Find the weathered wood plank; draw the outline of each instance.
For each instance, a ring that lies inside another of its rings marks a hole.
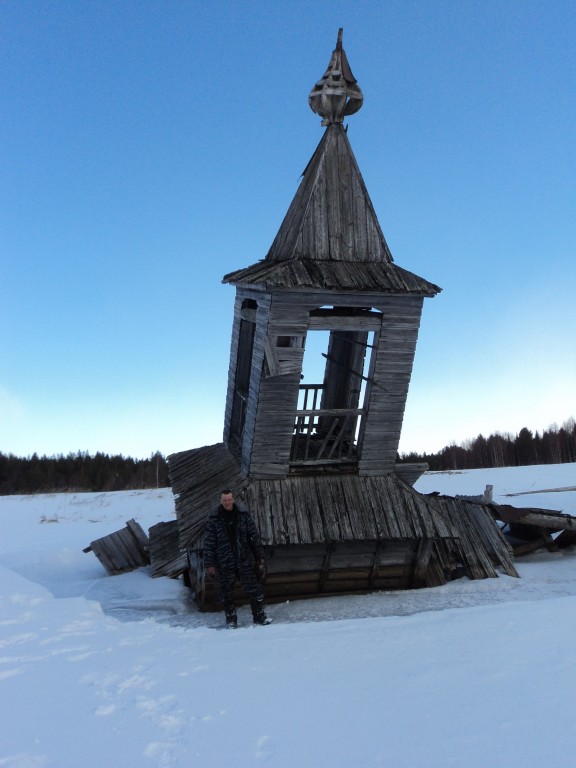
[[[185,572],[188,568],[188,561],[187,552],[180,550],[178,523],[174,521],[158,523],[149,529],[149,540],[151,571],[153,577],[165,576],[174,578]]]
[[[150,563],[148,538],[138,523],[132,519],[127,523],[125,528],[94,541],[82,551],[87,552],[92,551],[110,575],[115,575],[136,569]]]
[[[443,556],[446,567],[451,568],[450,559],[462,562],[473,579],[496,574],[493,561],[508,573],[515,574],[509,546],[504,541],[485,507],[477,507],[466,502],[421,496],[392,473],[377,477],[369,477],[354,475],[290,476],[280,479],[246,479],[226,460],[219,464],[218,451],[208,450],[205,457],[196,455],[187,469],[194,468],[193,476],[188,478],[190,485],[186,488],[186,461],[174,463],[170,457],[169,463],[180,492],[176,500],[180,536],[189,544],[199,540],[209,512],[216,502],[222,486],[235,484],[228,482],[232,476],[238,482],[234,489],[241,492],[252,511],[264,542],[268,545],[311,545],[317,542],[367,541],[387,538],[411,540],[426,537],[447,544]]]

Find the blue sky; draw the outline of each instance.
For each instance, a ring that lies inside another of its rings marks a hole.
[[[229,2],[4,0],[0,6],[1,113],[0,118],[0,451],[21,455],[100,451],[143,457],[157,450],[167,454],[221,440],[235,289],[221,284],[222,275],[264,258],[324,129],[307,104],[307,94],[326,69],[339,27],[344,27],[344,46],[365,98],[363,109],[349,119],[348,135],[396,263],[443,287],[443,293],[425,303],[400,450],[430,451],[483,434],[545,428],[576,415],[576,312],[576,57],[574,53],[576,6],[573,2],[435,0],[394,2]]]

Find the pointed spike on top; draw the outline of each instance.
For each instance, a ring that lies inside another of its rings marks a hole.
[[[353,75],[345,52],[342,44],[343,28],[339,28],[336,47],[332,54],[328,67],[322,78],[315,85],[309,95],[308,99],[311,110],[323,118],[322,125],[326,126],[335,123],[342,123],[345,116],[353,114],[359,110],[363,103],[363,95]]]

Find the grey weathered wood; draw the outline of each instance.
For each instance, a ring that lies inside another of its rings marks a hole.
[[[353,548],[366,541],[391,540],[419,541],[426,538],[434,541],[437,549],[442,544],[444,567],[449,571],[457,561],[465,566],[471,578],[484,578],[497,575],[495,565],[516,576],[509,545],[505,542],[486,505],[420,494],[392,473],[377,477],[366,477],[348,474],[299,476],[271,479],[243,478],[240,472],[230,472],[230,458],[223,446],[212,446],[194,452],[192,466],[196,473],[191,478],[192,486],[185,489],[183,476],[179,476],[179,492],[176,501],[181,546],[202,550],[201,535],[209,513],[217,502],[220,489],[226,485],[233,486],[240,501],[251,510],[265,545],[269,547],[325,546],[327,542],[335,542],[335,557],[340,557],[339,542],[353,545],[347,556],[356,553],[363,567],[370,569],[365,550]],[[223,482],[223,477],[236,479],[236,484]],[[169,456],[169,468],[173,472],[173,459]],[[204,449],[207,454],[206,460],[200,458]],[[218,477],[218,485],[213,483],[213,477]]]
[[[454,569],[463,567],[470,578],[494,577],[499,569],[516,576],[511,552],[486,507],[464,501],[421,496],[411,486],[426,466],[395,464],[424,299],[438,294],[440,287],[394,264],[343,125],[332,119],[306,168],[290,207],[264,260],[224,276],[224,282],[236,286],[223,443],[169,457],[170,478],[175,492],[180,547],[188,550],[192,583],[197,587],[199,605],[213,605],[217,589],[202,571],[202,539],[207,517],[222,488],[230,487],[252,512],[268,554],[269,578],[266,589],[270,599],[307,595],[441,584]],[[322,385],[300,388],[308,334],[318,330],[330,332]],[[299,406],[301,391],[307,399]]]
[[[291,545],[269,548],[267,552],[268,576],[264,586],[266,601],[271,603],[288,598],[300,599],[321,594],[325,596],[354,593],[364,593],[373,589],[407,589],[413,587],[413,573],[416,556],[419,550],[416,540],[390,541],[366,541],[361,544],[352,542],[336,542],[320,545]],[[191,581],[196,594],[196,600],[201,610],[217,610],[222,608],[218,602],[218,584],[216,579],[207,579],[203,569],[202,556],[201,551],[191,557],[192,571]],[[237,586],[234,599],[240,604],[247,601],[246,595]],[[419,586],[429,585],[429,574],[424,573],[425,580]]]
[[[414,485],[417,480],[421,477],[423,473],[427,471],[429,467],[427,463],[395,463],[394,470],[395,474],[410,485]]]
[[[548,529],[552,531],[569,530],[576,530],[576,517],[554,510],[549,510],[537,508],[516,508],[509,505],[499,505],[493,504],[489,506],[495,518],[505,522],[512,522],[517,525],[528,526],[535,526]]]
[[[412,580],[412,587],[417,588],[426,585],[426,576],[429,564],[433,551],[433,541],[430,539],[424,538],[420,540],[416,555],[414,562],[414,568]]]
[[[548,551],[553,552],[558,551],[559,547],[549,534],[543,532],[541,536],[523,544],[516,545],[513,547],[514,557],[520,557],[532,553],[542,548],[546,548]]]
[[[84,552],[92,551],[110,575],[114,575],[133,570],[146,565],[150,562],[148,538],[139,524],[133,519],[128,521],[125,528],[91,542],[89,547],[85,548]]]
[[[184,573],[188,568],[188,559],[186,551],[180,549],[178,522],[174,521],[158,523],[149,529],[149,544],[152,577],[166,576],[174,579]]]

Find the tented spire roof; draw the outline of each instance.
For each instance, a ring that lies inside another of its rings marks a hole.
[[[310,96],[311,107],[325,118],[326,130],[307,167],[295,196],[265,259],[251,266],[226,275],[222,282],[256,285],[269,288],[294,288],[348,290],[434,295],[440,291],[439,287],[414,274],[396,266],[383,234],[342,122],[343,116],[360,109],[362,95],[353,78],[341,44],[341,34],[324,79],[318,82]],[[336,93],[333,85],[334,67],[349,72],[347,79],[342,76],[344,93],[350,80],[361,101],[350,107],[352,97]],[[322,83],[328,83],[328,95],[321,90]]]

